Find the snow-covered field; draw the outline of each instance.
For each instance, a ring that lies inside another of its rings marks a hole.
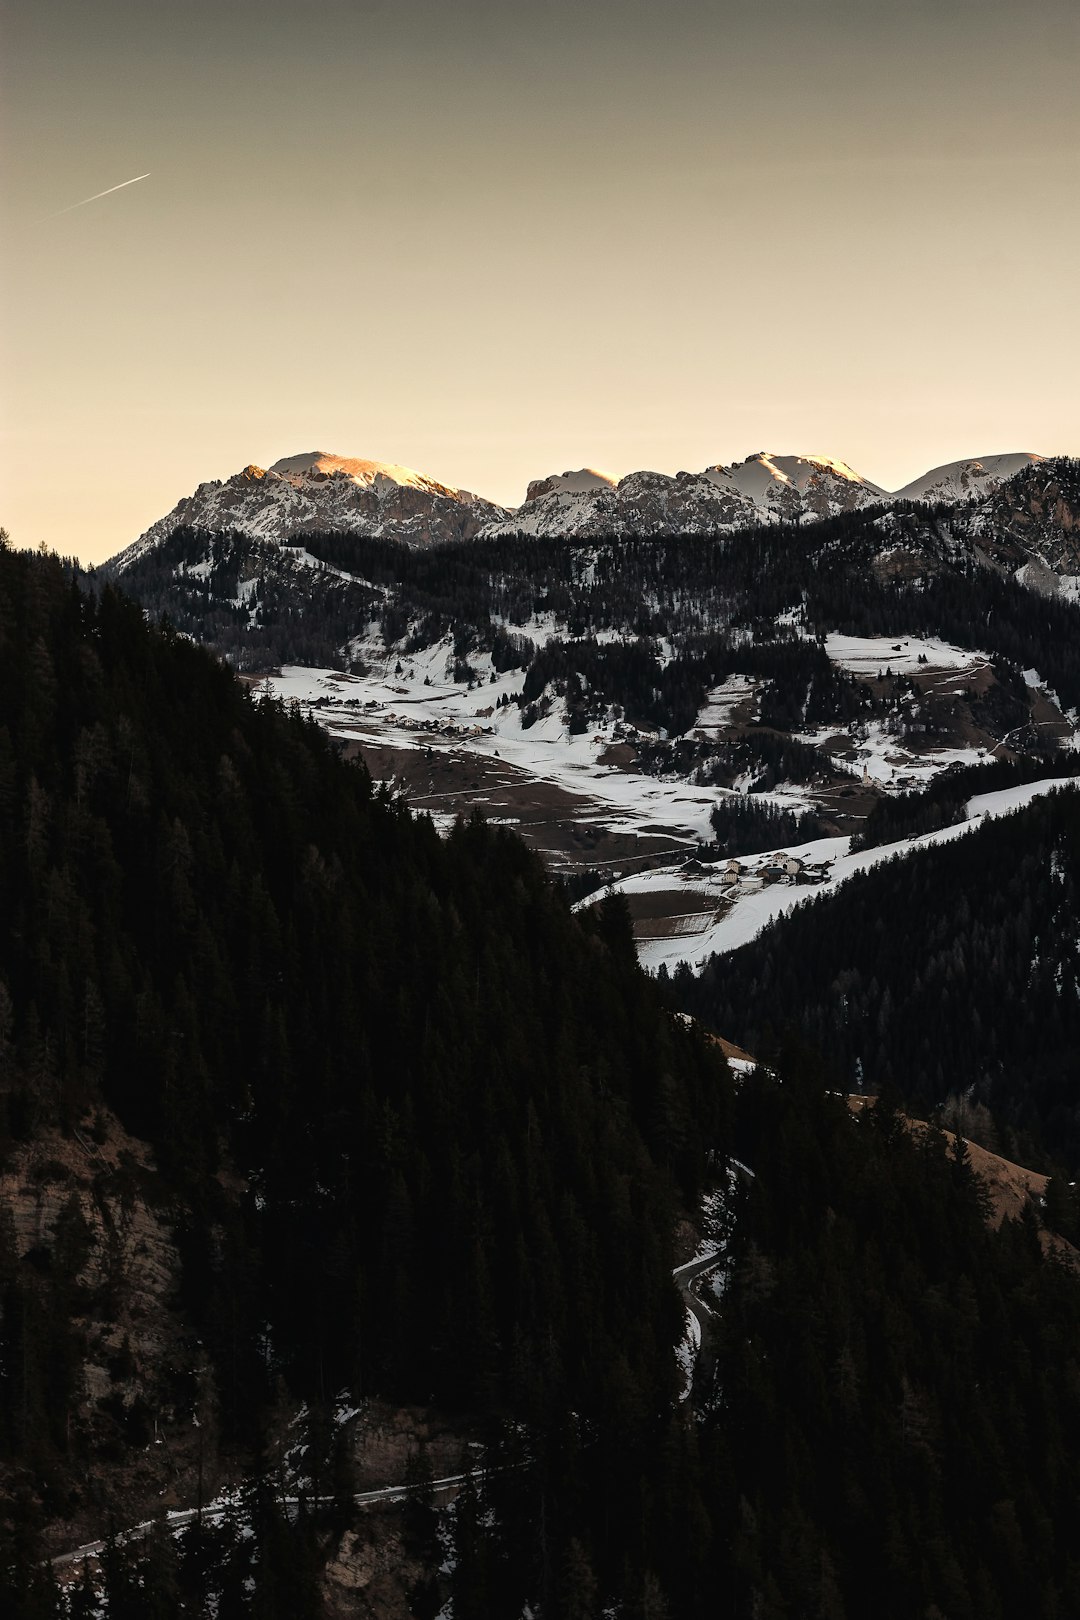
[[[710,811],[728,790],[643,773],[635,767],[635,746],[648,738],[610,717],[581,734],[570,734],[559,701],[527,727],[518,703],[524,671],[495,672],[488,654],[471,653],[465,681],[450,638],[412,654],[389,653],[373,635],[353,645],[366,670],[361,676],[289,665],[264,683],[267,690],[309,712],[334,735],[360,746],[375,774],[387,776],[445,828],[459,812],[481,811],[494,821],[517,826],[556,868],[609,870],[620,890],[635,899],[641,960],[651,969],[701,960],[750,940],[775,915],[870,864],[903,853],[924,839],[852,856],[845,837],[820,840],[787,852],[820,869],[816,887],[755,879],[768,856],[748,857],[741,881],[733,885],[720,868],[685,869],[685,858],[711,839]],[[890,792],[923,785],[951,763],[973,763],[988,756],[975,746],[929,747],[924,737],[907,745],[875,719],[853,733],[820,731],[800,737]],[[885,669],[909,674],[949,696],[986,671],[986,655],[931,638],[869,638],[829,635],[825,647],[837,665],[871,679]],[[717,737],[754,707],[756,683],[739,674],[711,691],[690,730]],[[1048,789],[1036,783],[1009,795],[992,794],[973,801],[969,822],[928,838],[943,841]],[[809,790],[782,783],[766,798],[790,810],[815,807]],[[515,629],[537,643],[560,631],[547,615]],[[1030,685],[1042,684],[1033,669],[1025,675]]]
[[[702,912],[695,931],[686,930],[672,937],[639,940],[639,956],[644,966],[655,972],[663,964],[670,970],[683,963],[699,968],[710,955],[726,953],[753,939],[773,919],[788,912],[804,900],[837,888],[855,873],[930,845],[943,844],[968,834],[985,821],[1007,814],[1054,790],[1073,791],[1079,784],[1073,779],[1047,779],[974,797],[967,803],[967,820],[951,827],[850,855],[848,837],[819,840],[783,851],[809,867],[825,868],[824,881],[812,887],[782,881],[762,883],[757,874],[776,861],[777,851],[745,857],[740,861],[744,874],[737,883],[725,882],[722,872],[681,876],[679,867],[665,867],[615,883],[611,888],[629,895],[681,886],[689,893],[704,893],[716,897],[718,911],[723,904],[730,907],[721,914]],[[594,903],[600,896],[593,895],[580,905]]]
[[[861,735],[853,740],[843,733],[838,736],[842,747],[830,745],[839,734],[826,728],[796,734],[797,740],[818,748],[838,764],[865,770],[868,780],[891,791],[905,791],[926,786],[932,778],[952,764],[964,765],[985,762],[989,756],[986,748],[941,746],[919,750],[907,747],[878,719],[865,724]]]
[[[493,672],[489,655],[472,655],[471,663],[480,681],[472,686],[454,681],[452,647],[444,641],[411,657],[370,666],[368,675],[356,676],[289,665],[269,681],[270,690],[287,702],[296,701],[337,736],[372,745],[412,750],[463,750],[481,759],[494,760],[532,781],[557,787],[580,801],[577,820],[602,824],[608,831],[638,833],[664,831],[691,845],[711,837],[709,813],[722,791],[626,770],[602,758],[620,735],[613,723],[572,736],[561,714],[553,712],[523,730],[517,703],[499,704],[521,691],[522,671]],[[484,796],[470,796],[467,808],[484,808]]]
[[[608,720],[582,734],[570,735],[559,705],[524,729],[516,697],[521,691],[523,672],[494,672],[489,654],[471,654],[472,682],[454,680],[453,644],[447,639],[413,654],[389,654],[371,639],[356,645],[368,672],[359,676],[289,665],[265,684],[278,696],[311,712],[331,733],[364,746],[436,755],[447,749],[499,764],[503,774],[557,789],[575,800],[574,820],[615,833],[649,836],[664,833],[689,847],[710,837],[709,811],[724,791],[644,774],[611,757],[611,744],[639,735]],[[881,669],[941,672],[942,680],[953,682],[986,663],[984,657],[932,639],[906,638],[899,640],[829,636],[827,652],[842,667],[873,676]],[[970,763],[983,756],[974,748],[909,749],[876,722],[854,744],[854,764],[865,767],[870,779],[891,789],[922,784],[953,762]],[[710,692],[690,731],[717,737],[741,710],[751,709],[757,683],[738,674]],[[423,800],[437,821],[450,821],[458,808],[478,808],[504,820],[481,787],[463,805],[456,791]],[[788,808],[808,808],[813,801],[807,792],[783,783],[771,796]],[[539,620],[519,627],[521,633],[540,643],[559,631],[555,623]],[[836,758],[852,768],[852,745],[846,737],[837,739]],[[830,734],[823,729],[800,739],[825,746]]]
[[[987,653],[962,648],[934,637],[859,637],[830,633],[825,639],[825,649],[833,664],[868,681],[883,675],[918,677],[918,687],[932,699],[964,695],[972,680],[992,668]],[[824,751],[837,761],[864,769],[869,780],[892,791],[925,787],[933,777],[952,764],[974,764],[987,757],[986,749],[976,746],[917,747],[902,740],[880,720],[873,720],[863,728],[864,734],[852,740],[825,727],[799,734],[799,740]],[[835,737],[839,746],[829,747]]]
[[[743,674],[735,674],[722,684],[708,692],[705,704],[699,712],[692,731],[713,735],[729,726],[738,712],[746,708],[754,697],[760,683]]]
[[[873,678],[889,669],[895,675],[920,673],[926,669],[967,671],[990,663],[988,654],[962,649],[936,638],[906,637],[884,637],[866,638],[831,633],[825,639],[825,647],[830,660],[846,670],[867,678]]]

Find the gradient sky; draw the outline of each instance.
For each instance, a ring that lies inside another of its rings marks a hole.
[[[103,560],[205,479],[314,448],[399,462],[516,505],[529,478],[589,463],[608,471],[696,469],[763,449],[836,454],[887,488],[956,457],[1010,450],[1080,453],[1080,19],[1076,0],[780,0],[771,6],[644,0],[327,0],[319,5],[260,0],[9,0],[3,7],[3,355],[0,517],[16,541]],[[42,218],[146,170],[151,178],[73,212]]]

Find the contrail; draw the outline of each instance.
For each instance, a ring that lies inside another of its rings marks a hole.
[[[36,224],[40,224],[73,210],[79,208],[114,192],[136,183],[141,180],[149,177],[149,172],[135,177],[57,211],[34,222]]]

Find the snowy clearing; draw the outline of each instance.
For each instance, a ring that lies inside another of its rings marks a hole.
[[[711,894],[729,907],[721,915],[702,916],[696,933],[638,940],[639,959],[653,973],[663,964],[670,970],[684,963],[699,969],[710,955],[726,953],[754,939],[771,920],[788,912],[804,900],[835,889],[855,873],[906,855],[919,848],[946,843],[972,832],[985,821],[1011,813],[1036,798],[1056,790],[1069,791],[1078,785],[1075,779],[1052,778],[976,796],[967,803],[967,821],[930,833],[850,855],[848,837],[817,840],[801,846],[745,857],[740,863],[744,873],[738,883],[721,886],[711,875],[695,874],[680,880],[678,868],[658,869],[610,886],[629,895],[653,888],[670,888],[681,881],[689,888]],[[825,867],[824,881],[810,887],[785,881],[762,882],[761,873],[781,852],[799,861],[803,867]],[[583,906],[601,897],[590,896]]]
[[[914,674],[932,670],[968,670],[990,662],[989,654],[959,648],[938,638],[902,637],[865,638],[831,633],[825,637],[826,652],[831,661],[849,672],[871,678],[890,668],[893,674]]]

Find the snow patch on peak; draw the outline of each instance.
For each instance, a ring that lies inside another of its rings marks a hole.
[[[542,479],[531,481],[528,486],[526,502],[538,499],[550,494],[583,494],[614,488],[616,481],[608,475],[594,468],[584,468],[574,471],[566,471],[561,474],[553,474]]]
[[[885,494],[883,490],[863,477],[842,460],[824,455],[786,455],[773,452],[760,452],[740,464],[734,464],[729,470],[734,476],[757,465],[774,480],[802,492],[823,476],[830,476],[877,494]]]
[[[308,453],[282,458],[273,464],[269,471],[287,479],[302,479],[342,474],[360,487],[378,487],[388,485],[438,491],[447,490],[448,486],[440,485],[413,469],[397,464],[359,458],[345,457],[322,451]]]
[[[719,488],[736,492],[759,508],[770,508],[790,501],[793,496],[829,493],[830,505],[860,505],[884,497],[885,492],[837,458],[823,455],[788,455],[762,451],[731,465],[714,465],[705,469],[701,477]]]
[[[970,458],[936,467],[895,492],[895,498],[916,501],[941,501],[950,502],[966,500],[990,493],[1006,480],[1021,471],[1047,458],[1034,452],[1014,452],[978,458]]]
[[[879,493],[885,493],[882,489],[865,478],[840,459],[824,455],[809,455],[796,457],[769,457],[772,463],[785,469],[796,487],[803,488],[808,481],[817,474],[826,473]]]

